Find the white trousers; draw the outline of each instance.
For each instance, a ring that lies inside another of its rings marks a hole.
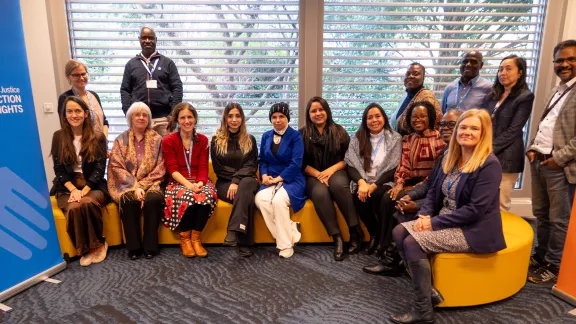
[[[256,207],[260,210],[266,224],[271,234],[275,239],[277,244],[277,248],[281,250],[287,249],[293,247],[293,239],[294,235],[297,230],[296,223],[290,219],[290,202],[289,197],[285,189],[282,186],[274,195],[274,185],[258,192],[255,197],[255,201]]]
[[[509,211],[511,207],[511,192],[514,190],[514,186],[518,178],[519,173],[503,173],[501,182],[500,187],[500,209],[505,211]]]

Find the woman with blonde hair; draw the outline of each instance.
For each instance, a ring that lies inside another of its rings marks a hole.
[[[160,187],[165,175],[164,161],[161,149],[162,138],[158,133],[151,129],[151,112],[148,106],[142,102],[134,102],[125,114],[129,128],[115,139],[108,167],[108,188],[113,200],[120,206],[120,214],[123,224],[129,258],[133,260],[137,259],[143,254],[148,259],[153,258],[158,252],[158,228],[164,202],[164,195]],[[141,211],[144,217],[143,232],[143,239],[140,223]]]
[[[256,174],[258,166],[258,150],[255,137],[247,133],[245,117],[242,107],[237,103],[231,103],[226,106],[222,116],[221,124],[212,138],[211,145],[211,153],[213,169],[217,177],[216,185],[218,198],[233,204],[232,210],[228,224],[228,231],[223,245],[236,246],[241,257],[251,257],[251,247],[253,243],[253,226],[254,198],[259,186]]]
[[[90,118],[95,131],[103,133],[107,139],[109,124],[104,113],[100,99],[97,93],[86,89],[89,77],[87,68],[85,64],[76,60],[69,60],[65,66],[65,75],[72,88],[59,96],[57,109],[59,116],[65,107],[64,102],[67,97],[71,96],[75,96],[79,97],[87,104],[90,109]]]
[[[77,96],[69,96],[63,102],[64,109],[60,110],[60,121],[62,128],[53,134],[51,151],[55,176],[50,195],[55,195],[58,207],[62,210],[66,217],[67,231],[78,255],[81,256],[80,265],[85,266],[103,261],[106,257],[107,247],[103,233],[102,207],[106,204],[108,197],[107,185],[104,177],[106,162],[107,141],[103,134],[93,130],[89,106]]]
[[[506,248],[502,227],[499,204],[499,189],[502,173],[499,161],[492,152],[492,130],[491,117],[485,110],[472,109],[463,113],[458,119],[446,154],[441,167],[437,171],[434,184],[430,187],[424,203],[419,212],[417,220],[398,224],[393,231],[394,239],[405,263],[409,268],[416,297],[412,310],[406,313],[390,316],[393,323],[434,323],[433,307],[442,301],[442,296],[432,288],[431,266],[428,258],[430,254],[439,253],[475,252],[480,253],[493,253]]]
[[[174,231],[178,232],[180,237],[183,257],[205,257],[208,253],[201,244],[200,235],[217,204],[217,196],[215,187],[208,178],[209,164],[208,166],[209,144],[207,137],[196,132],[196,127],[198,119],[198,115],[194,107],[188,103],[184,102],[175,105],[169,117],[168,129],[171,133],[162,139],[162,151],[169,180],[165,193],[165,204],[164,214],[161,220],[164,225]],[[172,133],[177,126],[178,130]]]

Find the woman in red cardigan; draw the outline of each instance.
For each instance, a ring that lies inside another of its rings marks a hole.
[[[195,126],[198,119],[197,113],[193,106],[188,103],[182,102],[175,106],[169,118],[168,130],[173,131],[178,124],[178,130],[164,137],[162,141],[162,151],[164,156],[166,169],[169,176],[169,182],[165,190],[166,205],[162,221],[171,230],[179,232],[181,241],[180,246],[185,257],[192,257],[196,256],[203,257],[207,256],[207,252],[201,244],[200,234],[213,212],[217,202],[216,188],[208,178],[208,168],[209,143],[206,136],[196,133]]]

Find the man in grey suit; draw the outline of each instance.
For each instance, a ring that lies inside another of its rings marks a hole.
[[[530,163],[531,170],[532,204],[533,213],[537,220],[537,239],[538,243],[535,252],[530,261],[531,270],[527,279],[534,283],[542,283],[556,281],[565,241],[576,184],[576,40],[568,40],[560,43],[554,48],[554,70],[560,81],[549,96],[546,106],[539,123],[535,138],[531,141],[526,154]]]

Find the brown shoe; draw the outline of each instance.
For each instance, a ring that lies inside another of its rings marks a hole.
[[[190,239],[191,235],[191,231],[187,231],[185,232],[180,232],[180,239],[181,241],[180,246],[182,250],[182,253],[184,257],[192,257],[196,256],[196,254],[191,241]]]
[[[192,234],[191,238],[193,247],[196,252],[197,257],[206,257],[208,253],[207,252],[203,247],[200,240],[200,236],[201,232],[199,231],[192,230]]]

